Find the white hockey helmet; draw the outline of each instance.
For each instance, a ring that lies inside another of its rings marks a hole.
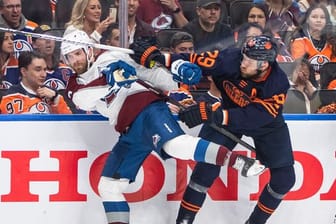
[[[87,34],[83,31],[79,30],[76,30],[64,35],[63,39],[65,39],[65,41],[62,41],[61,46],[61,53],[64,57],[65,56],[69,53],[75,50],[83,48],[86,53],[88,53],[89,45],[92,41]]]

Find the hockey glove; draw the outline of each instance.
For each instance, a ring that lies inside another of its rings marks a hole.
[[[155,58],[162,56],[163,56],[160,51],[155,45],[154,41],[152,39],[144,38],[140,38],[136,40],[135,40],[133,44],[132,43],[130,47],[134,52],[135,53],[130,55],[133,60],[139,64],[140,64],[148,68],[152,68],[155,64]]]
[[[193,85],[199,83],[200,79],[201,79],[202,73],[201,68],[196,65],[187,61],[180,59],[181,60],[174,61],[171,66],[171,71],[173,75],[173,79],[177,82],[181,82],[188,85]]]
[[[217,124],[222,124],[223,120],[223,111],[221,108],[219,103],[216,103],[212,105],[205,102],[201,102],[199,103],[191,106],[179,112],[179,116],[180,120],[186,124],[189,128],[192,128],[205,122],[209,122],[209,123],[213,122]]]
[[[114,89],[116,93],[121,87],[125,87],[128,88],[131,84],[137,80],[136,72],[135,68],[128,64],[123,61],[119,60],[119,61],[111,63],[105,68],[101,71],[102,73],[106,78],[107,83],[112,86],[112,89]]]

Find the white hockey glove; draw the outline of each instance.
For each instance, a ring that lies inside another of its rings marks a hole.
[[[134,67],[130,65],[123,61],[119,60],[119,61],[111,63],[105,68],[101,71],[102,73],[106,78],[106,82],[113,87],[111,88],[116,92],[122,87],[124,87],[129,88],[133,82],[137,81],[136,71]]]
[[[179,59],[181,60],[174,61],[171,66],[171,71],[173,75],[173,79],[177,82],[181,82],[188,85],[193,85],[199,83],[200,80],[202,75],[202,72],[199,66],[190,62]]]

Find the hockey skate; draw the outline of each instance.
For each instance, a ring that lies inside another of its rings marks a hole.
[[[252,176],[256,176],[260,174],[265,170],[265,166],[261,164],[260,164],[258,160],[247,157],[242,155],[238,155],[232,167],[237,170],[240,171],[242,176],[247,177]]]

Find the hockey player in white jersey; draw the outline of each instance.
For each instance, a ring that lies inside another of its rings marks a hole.
[[[188,62],[180,61],[173,65],[172,74],[162,68],[147,69],[133,61],[127,54],[115,51],[105,51],[95,61],[93,55],[93,49],[87,45],[80,45],[62,41],[61,50],[65,62],[75,70],[76,75],[70,78],[66,91],[68,95],[80,109],[90,111],[97,111],[104,116],[109,118],[110,122],[120,134],[118,141],[113,147],[106,161],[98,186],[99,193],[102,199],[107,219],[107,223],[114,224],[130,223],[129,206],[123,194],[129,183],[134,181],[139,169],[146,158],[153,150],[164,159],[173,157],[185,160],[199,161],[219,165],[229,165],[250,176],[260,174],[264,168],[258,161],[232,152],[225,147],[202,139],[185,134],[170,112],[166,103],[167,98],[157,94],[138,83],[137,79],[143,80],[162,90],[177,89],[176,81],[191,85],[196,83],[200,80],[201,74],[198,67]],[[85,42],[91,42],[87,34],[81,31],[76,31],[65,36],[64,38]]]

